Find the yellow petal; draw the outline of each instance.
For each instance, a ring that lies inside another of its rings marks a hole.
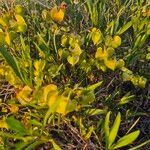
[[[24,86],[17,94],[16,96],[19,101],[22,105],[26,105],[27,104],[32,100],[31,97],[32,89],[28,86]]]
[[[60,9],[56,6],[57,7],[52,8],[50,12],[50,15],[53,21],[60,22],[62,22],[64,18],[64,10]]]
[[[116,60],[115,59],[111,60],[107,60],[107,59],[103,62],[105,63],[106,67],[114,71],[116,67]]]
[[[4,128],[8,129],[8,126],[5,120],[1,119],[0,122],[0,128]]]
[[[101,59],[99,60],[103,60],[107,58],[108,56],[106,49],[103,50],[101,47],[99,47],[96,52],[95,57],[96,58]]]
[[[6,42],[9,46],[11,44],[11,40],[8,32],[6,32],[5,39]]]

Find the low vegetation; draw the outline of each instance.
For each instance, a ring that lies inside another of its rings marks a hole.
[[[150,146],[150,119],[149,115],[150,111],[150,64],[150,19],[150,2],[142,0],[85,0],[45,1],[32,0],[20,1],[7,0],[0,3],[0,110],[0,149],[5,150],[13,149],[20,150],[45,149],[62,150],[71,150],[75,149],[82,150],[106,150],[125,149],[134,150],[138,149],[145,150]]]

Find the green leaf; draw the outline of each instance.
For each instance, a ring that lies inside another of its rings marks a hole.
[[[85,136],[85,140],[88,140],[91,136],[91,135],[95,129],[94,128],[93,126],[90,126],[88,130],[88,132]]]
[[[101,114],[105,114],[107,111],[107,109],[103,108],[105,109],[90,109],[86,110],[86,114],[89,116],[100,115]]]
[[[57,143],[52,139],[49,141],[52,143],[54,150],[60,150],[62,149],[58,146],[60,145],[55,144]]]
[[[1,46],[0,47],[0,51],[5,59],[9,65],[10,67],[11,65],[11,67],[17,76],[23,81],[24,81],[24,80],[20,71],[20,69],[17,63],[17,62],[13,56],[9,53],[5,47]]]
[[[120,111],[117,115],[117,116],[111,129],[109,136],[108,143],[108,147],[112,147],[111,146],[115,140],[116,137],[118,132],[121,120],[121,116]]]
[[[77,101],[75,100],[69,100],[69,101],[66,108],[66,113],[68,113],[76,110],[77,108]]]
[[[35,149],[35,147],[43,143],[45,143],[45,141],[36,141],[31,144],[26,148],[24,149],[27,150],[31,150]]]
[[[42,123],[35,119],[32,119],[31,121],[30,119],[30,123],[33,124],[31,125],[42,126]]]
[[[140,131],[138,130],[136,131],[135,131],[129,134],[124,136],[117,141],[117,143],[112,147],[115,149],[125,146],[132,143],[132,142],[136,140],[140,133]]]
[[[128,93],[122,97],[118,104],[121,105],[123,105],[131,101],[132,100],[134,99],[132,98],[136,97],[134,95],[130,95],[130,93]]]
[[[0,150],[5,150],[4,145],[2,143],[0,146]]]
[[[89,85],[86,89],[86,90],[90,90],[90,91],[94,90],[100,86],[102,86],[100,85],[104,82],[102,81],[99,82],[92,85]]]
[[[27,132],[25,128],[21,122],[16,119],[12,116],[10,118],[9,116],[6,120],[6,121],[8,125],[8,127],[9,129],[14,131],[21,135],[25,135]]]
[[[150,54],[149,52],[146,56],[146,60],[150,60]]]
[[[127,23],[121,28],[119,30],[117,33],[119,35],[121,35],[122,34],[132,26],[132,21],[130,21]]]
[[[95,95],[93,91],[90,91],[84,90],[81,97],[80,101],[81,105],[88,105],[94,101],[95,99]]]
[[[106,116],[105,119],[104,127],[105,137],[106,143],[106,147],[108,147],[108,139],[109,141],[108,137],[109,139],[109,134],[110,130],[109,125],[110,113],[112,112],[109,111]]]

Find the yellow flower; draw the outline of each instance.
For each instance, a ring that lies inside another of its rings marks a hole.
[[[59,5],[61,6],[57,6],[51,9],[50,12],[51,19],[56,22],[62,22],[64,18],[64,15],[66,7],[67,6],[65,2],[63,2]]]
[[[12,113],[17,113],[19,109],[19,107],[17,105],[13,104],[11,104],[9,108]]]

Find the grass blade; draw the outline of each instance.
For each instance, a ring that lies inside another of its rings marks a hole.
[[[121,28],[119,30],[117,33],[117,35],[121,35],[122,34],[132,26],[132,21],[130,21],[127,23]]]

